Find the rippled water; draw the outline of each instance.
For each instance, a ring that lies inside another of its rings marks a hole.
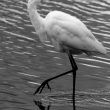
[[[0,0],[0,110],[39,110],[39,108],[34,104],[33,99],[33,94],[36,88],[40,85],[42,81],[55,75],[61,73],[70,69],[71,67],[68,60],[67,56],[63,54],[56,52],[53,47],[48,43],[44,45],[40,43],[39,39],[35,33],[35,31],[30,22],[26,7],[26,1],[22,0]],[[78,65],[79,69],[77,73],[76,92],[76,102],[77,110],[105,110],[110,109],[110,57],[106,56],[100,56],[88,57],[84,55],[75,56],[76,61]],[[103,44],[107,49],[110,55],[110,36],[109,38],[110,30],[110,0],[52,0],[48,1],[50,2],[45,2],[39,7],[39,11],[43,17],[50,11],[56,9],[68,13],[77,17],[85,23],[89,29],[91,29],[93,33]],[[71,99],[72,95],[71,90],[72,92],[72,79],[71,74],[53,81],[51,84],[52,90],[51,94],[46,88],[45,93],[35,97],[39,99],[46,107],[51,101],[51,110],[72,110],[72,101]]]

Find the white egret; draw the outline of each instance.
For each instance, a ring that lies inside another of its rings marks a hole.
[[[88,55],[101,54],[106,54],[106,50],[104,46],[98,41],[92,33],[86,26],[86,25],[77,18],[69,14],[59,11],[51,11],[50,14],[49,12],[45,18],[41,17],[39,13],[37,12],[37,8],[39,5],[41,1],[39,0],[28,0],[28,6],[27,4],[30,19],[36,31],[36,32],[39,36],[41,42],[44,43],[48,40],[53,44],[56,50],[57,51],[65,53],[67,53],[72,67],[72,70],[66,72],[59,75],[46,80],[38,87],[34,94],[39,93],[41,93],[46,84],[48,88],[51,89],[48,83],[50,81],[54,79],[67,74],[71,72],[73,72],[73,103],[74,105],[75,106],[75,87],[76,71],[78,68],[72,55],[76,54],[80,54],[84,53]],[[74,107],[74,109],[76,108]]]

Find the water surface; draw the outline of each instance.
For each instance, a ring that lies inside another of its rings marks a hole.
[[[33,94],[37,87],[46,79],[59,74],[68,70],[72,68],[66,55],[55,51],[54,47],[47,43],[44,45],[40,42],[30,21],[27,11],[26,1],[22,0],[1,0],[0,3],[0,110],[39,110],[39,108],[34,104],[33,99]],[[79,68],[77,73],[76,90],[76,102],[77,110],[110,110],[110,96],[109,98],[110,92],[110,57],[102,55],[100,56],[88,57],[85,55],[74,56]],[[109,55],[110,53],[110,36],[109,38],[110,32],[110,1],[108,0],[51,0],[48,2],[43,2],[39,8],[39,12],[44,18],[47,13],[53,10],[58,10],[63,11],[77,17],[78,18],[87,25],[87,26],[93,33],[103,44],[107,49]],[[72,99],[71,101],[72,93],[72,74],[63,77],[52,81],[50,85],[52,88],[51,94],[46,87],[44,91],[45,94],[41,94],[40,101],[46,106],[51,102],[51,110],[72,110]],[[37,99],[40,95],[35,97],[37,101]]]

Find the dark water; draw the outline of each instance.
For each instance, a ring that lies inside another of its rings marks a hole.
[[[72,99],[71,101],[72,93],[72,76],[71,74],[58,79],[51,82],[50,86],[52,87],[51,94],[46,87],[44,93],[35,97],[32,95],[38,86],[46,79],[63,72],[69,70],[71,67],[68,60],[67,55],[56,52],[52,46],[48,43],[44,45],[40,43],[39,39],[35,33],[35,31],[30,22],[26,7],[26,0],[0,0],[0,110],[39,110],[39,108],[34,104],[33,99],[34,98],[41,100],[44,106],[48,106],[51,102],[51,110],[72,110]],[[79,56],[75,56],[76,61],[78,65],[79,69],[77,73],[76,90],[76,102],[77,110],[110,110],[110,57],[104,56],[96,56],[89,58],[83,54]],[[45,2],[40,6],[39,11],[43,17],[50,11],[55,9],[69,13],[77,17],[85,23],[89,29],[91,29],[94,35],[99,39],[107,49],[110,55],[110,36],[109,38],[110,32],[110,0],[50,0],[49,2]]]

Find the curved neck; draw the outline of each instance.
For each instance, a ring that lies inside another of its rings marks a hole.
[[[27,7],[28,7],[29,16],[33,26],[34,26],[34,27],[37,33],[38,31],[39,33],[39,28],[40,30],[43,24],[43,20],[44,20],[37,11],[37,8],[40,3],[40,0],[29,0],[28,3]]]

